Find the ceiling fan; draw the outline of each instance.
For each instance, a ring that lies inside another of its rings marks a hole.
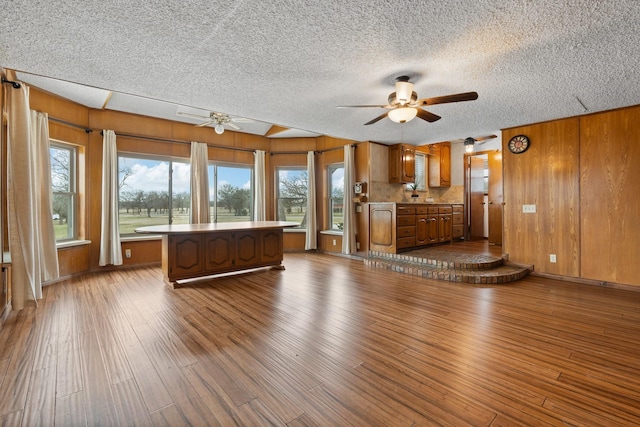
[[[478,98],[477,92],[468,92],[444,96],[418,99],[417,93],[413,89],[413,83],[409,82],[409,76],[400,76],[396,78],[395,87],[396,91],[391,93],[388,97],[388,104],[374,105],[356,105],[338,106],[338,108],[384,108],[390,110],[364,124],[369,125],[377,122],[386,117],[397,123],[404,123],[409,121],[416,117],[416,116],[428,122],[435,122],[442,117],[422,109],[423,106],[457,102],[474,100]]]
[[[230,117],[228,114],[215,112],[209,112],[208,116],[200,114],[196,114],[184,111],[178,110],[177,114],[179,115],[203,119],[207,120],[196,125],[196,127],[202,127],[212,125],[214,125],[214,129],[217,134],[223,134],[226,127],[236,130],[241,130],[241,128],[234,123],[250,123],[254,120],[242,118]]]
[[[497,135],[486,135],[488,136],[474,137],[468,137],[463,139],[451,140],[452,143],[463,143],[465,147],[465,152],[469,153],[473,152],[476,142],[479,146],[484,143],[488,140],[495,138],[497,138]]]

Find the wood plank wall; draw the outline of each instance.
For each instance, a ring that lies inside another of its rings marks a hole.
[[[637,258],[640,238],[640,223],[638,219],[640,212],[640,107],[612,111],[600,114],[580,117],[580,163],[581,177],[580,186],[582,193],[580,208],[582,233],[581,246],[581,272],[583,276],[599,280],[640,285],[640,263]]]
[[[512,262],[533,264],[537,272],[604,282],[627,284],[640,286],[640,264],[636,261],[640,223],[636,220],[640,209],[640,146],[640,106],[502,130],[505,214],[503,247]],[[516,155],[509,152],[507,145],[512,136],[525,133],[530,139],[532,145],[525,153]],[[537,214],[522,214],[522,204],[536,204]],[[552,264],[548,256],[554,252],[558,261]]]
[[[503,131],[504,209],[504,251],[512,262],[535,265],[535,271],[577,277],[579,273],[579,198],[578,189],[579,177],[578,170],[579,160],[578,119],[567,119],[516,128]],[[511,138],[519,134],[527,135],[530,140],[530,148],[522,154],[512,154],[506,146]],[[524,204],[535,204],[537,213],[533,214],[526,214],[521,211]],[[550,263],[550,254],[556,254],[557,263]]]

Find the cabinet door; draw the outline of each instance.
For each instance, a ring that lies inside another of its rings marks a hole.
[[[439,224],[438,219],[439,219],[437,215],[430,215],[427,217],[428,235],[428,242],[429,244],[438,242],[439,230]]]
[[[446,242],[452,240],[452,233],[451,214],[446,214],[444,215],[439,215],[439,229],[438,238],[439,242]]]
[[[189,234],[185,235],[172,235],[168,236],[168,252],[169,250],[168,262],[169,276],[176,277],[198,273],[203,271],[204,258],[202,241],[203,237],[199,234]]]
[[[265,263],[270,262],[281,262],[283,259],[283,230],[263,230],[261,238],[261,244],[262,248],[260,256],[261,262]]]
[[[261,243],[260,234],[258,230],[249,230],[245,231],[235,231],[235,263],[236,267],[244,266],[254,264],[259,264],[261,261],[260,253]]]
[[[443,142],[429,145],[428,167],[429,187],[450,187],[451,183],[451,147],[450,142]]]
[[[429,233],[428,220],[427,215],[417,215],[416,218],[416,229],[415,233],[416,237],[416,245],[425,245],[429,243]]]
[[[411,183],[415,182],[415,149],[411,146],[400,144],[389,146],[389,183]]]
[[[234,248],[233,232],[217,232],[217,233],[204,236],[205,254],[205,268],[207,271],[228,270],[234,265]]]
[[[440,187],[449,187],[451,184],[451,147],[450,142],[441,142],[440,163]]]

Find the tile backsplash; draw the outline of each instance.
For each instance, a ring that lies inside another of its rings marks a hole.
[[[453,186],[445,188],[429,188],[425,191],[419,191],[419,196],[416,198],[411,197],[411,191],[406,189],[406,185],[402,184],[393,184],[383,181],[372,181],[370,184],[368,197],[370,202],[423,203],[427,203],[427,199],[433,199],[433,203],[451,203],[462,204],[464,197],[464,186]]]

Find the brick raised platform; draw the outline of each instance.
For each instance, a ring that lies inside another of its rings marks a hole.
[[[502,258],[483,255],[470,254],[448,251],[437,248],[426,248],[398,254],[389,254],[370,250],[368,257],[364,259],[365,265],[433,279],[474,284],[504,284],[513,282],[524,277],[530,272],[527,268],[505,265]]]

